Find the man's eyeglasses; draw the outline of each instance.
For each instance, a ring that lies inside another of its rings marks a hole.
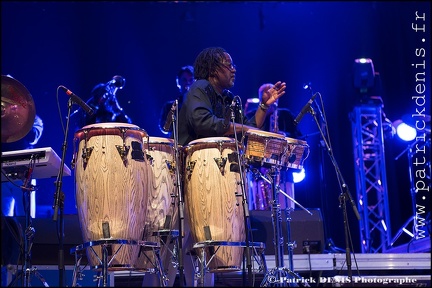
[[[224,67],[231,71],[236,70],[236,65],[232,63],[227,64],[223,63],[221,63]]]

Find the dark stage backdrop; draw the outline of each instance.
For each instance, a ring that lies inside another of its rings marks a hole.
[[[165,101],[172,100],[175,95],[175,74],[180,66],[191,64],[202,49],[211,46],[222,46],[230,53],[237,68],[236,82],[231,92],[245,100],[257,96],[257,87],[266,82],[287,81],[286,95],[280,101],[280,106],[290,108],[296,115],[311,96],[301,86],[311,81],[314,90],[322,95],[335,157],[353,197],[356,198],[351,125],[349,115],[355,105],[356,91],[353,86],[353,63],[356,58],[367,57],[373,60],[376,71],[381,75],[384,110],[388,118],[393,121],[414,110],[416,104],[410,99],[414,92],[415,74],[412,64],[421,61],[415,54],[415,48],[427,47],[425,61],[428,72],[430,64],[430,37],[423,44],[419,39],[428,35],[411,29],[417,13],[427,15],[425,24],[430,31],[430,5],[427,1],[369,2],[245,2],[156,2],[110,1],[62,2],[46,1],[17,2],[1,1],[1,74],[10,74],[25,85],[34,98],[37,113],[44,120],[45,130],[37,147],[52,147],[60,156],[64,137],[60,121],[65,121],[68,98],[63,91],[56,98],[57,86],[64,85],[86,101],[95,84],[108,82],[114,75],[122,75],[126,80],[125,88],[117,93],[120,104],[136,125],[146,130],[150,136],[164,137],[157,127],[160,109]],[[337,183],[335,170],[327,154],[319,145],[320,137],[312,115],[306,114],[299,126],[312,151],[305,163],[306,180],[296,185],[296,200],[305,207],[322,209],[326,238],[332,238],[337,246],[344,248],[343,216],[339,204],[340,189]],[[395,158],[408,145],[394,138],[386,140],[387,175],[393,235],[412,214],[407,157]],[[52,179],[42,179],[37,193],[38,217],[51,217],[55,186]],[[77,214],[73,177],[65,177],[62,182],[65,195],[65,214]],[[352,208],[348,205],[351,231],[357,252],[359,252],[359,222],[354,219]],[[69,132],[66,162],[70,167],[73,151],[73,128]],[[427,72],[426,95],[430,104],[430,78]]]

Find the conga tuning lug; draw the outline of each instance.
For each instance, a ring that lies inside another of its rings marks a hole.
[[[219,158],[214,158],[215,161],[218,166],[220,171],[223,176],[224,174],[224,168],[227,160],[226,156],[225,158],[221,157]]]
[[[170,173],[173,174],[175,173],[175,168],[176,166],[175,161],[171,161],[167,160],[165,161],[166,163]]]
[[[188,164],[186,168],[186,169],[188,172],[188,177],[190,177],[194,169],[195,163],[196,165],[196,161],[197,160],[188,162]]]
[[[72,156],[71,165],[71,169],[75,169],[76,161],[76,154],[75,152]]]
[[[151,155],[147,154],[146,153],[146,158],[150,163],[150,165],[153,165],[154,159]]]
[[[87,164],[88,161],[94,148],[92,147],[88,147],[90,148],[83,148],[82,151],[83,151],[82,153],[83,163],[86,164]]]
[[[125,145],[116,145],[117,150],[123,161],[126,161],[127,159],[126,157],[129,151],[130,147]]]

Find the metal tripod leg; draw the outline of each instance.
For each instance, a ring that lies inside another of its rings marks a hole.
[[[81,276],[81,271],[78,269],[83,255],[88,247],[89,251],[95,255],[100,265],[96,265],[91,269],[101,269],[100,276],[98,274],[98,288],[100,285],[100,281],[102,281],[102,286],[106,288],[107,284],[108,271],[111,265],[111,263],[115,258],[117,254],[124,245],[138,245],[145,248],[151,249],[155,255],[156,260],[154,264],[157,272],[161,274],[160,281],[161,287],[166,287],[167,283],[159,253],[159,249],[160,247],[158,243],[146,241],[139,241],[124,239],[105,239],[101,240],[97,240],[84,243],[71,249],[70,252],[75,254],[75,264],[73,276],[73,287],[77,286],[77,278]],[[111,260],[108,262],[108,247],[114,244],[120,245],[119,246],[112,256]],[[102,254],[101,260],[93,248],[95,246],[101,246]],[[130,269],[134,269],[132,266]]]
[[[271,286],[278,287],[292,287],[305,286],[300,277],[292,271],[284,267],[283,239],[281,225],[282,220],[281,215],[281,211],[279,201],[279,190],[277,181],[279,172],[279,168],[273,167],[268,171],[272,180],[265,180],[271,183],[273,197],[272,202],[272,220],[274,237],[275,253],[275,268],[269,270],[265,275],[260,286],[265,287]],[[260,177],[265,178],[262,174]],[[292,260],[292,255],[290,255],[290,256]]]

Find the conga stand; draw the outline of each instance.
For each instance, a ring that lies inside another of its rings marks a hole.
[[[291,270],[284,267],[283,239],[281,225],[282,219],[278,193],[282,192],[279,188],[277,182],[280,171],[278,170],[281,168],[273,166],[268,171],[271,181],[262,175],[259,175],[261,178],[271,184],[272,192],[272,219],[274,239],[275,249],[275,267],[266,273],[261,283],[261,287],[273,286],[278,287],[296,287],[303,284],[300,277]],[[291,269],[293,265],[292,256],[292,246],[290,242],[288,247]],[[287,221],[288,237],[290,239],[290,230],[289,221]],[[285,193],[282,194],[295,202],[295,200]],[[288,213],[287,220],[290,218]]]
[[[300,207],[311,215],[313,215],[309,210],[304,207],[299,203],[279,188],[277,188],[280,194],[281,192],[286,198],[285,197],[286,205],[285,212],[287,231],[287,245],[289,258],[289,267],[290,271],[294,272],[293,257],[293,251],[295,243],[291,242],[291,228],[290,224],[292,219],[290,213],[294,210],[290,207],[288,207],[288,199],[292,201]]]
[[[124,239],[102,239],[94,241],[90,241],[72,248],[70,249],[71,254],[75,254],[75,263],[72,282],[72,287],[81,286],[77,284],[77,279],[82,277],[82,273],[79,267],[84,253],[88,248],[94,255],[100,264],[90,268],[100,270],[101,276],[97,276],[98,283],[97,287],[100,287],[100,283],[102,280],[102,287],[108,287],[108,272],[112,262],[121,249],[127,245],[137,245],[141,246],[140,249],[151,250],[155,255],[156,260],[154,264],[157,271],[160,275],[163,275],[163,270],[159,254],[159,249],[160,247],[158,243],[146,241],[139,241]],[[108,261],[108,256],[113,244],[119,245],[117,249],[114,252],[110,261]],[[102,254],[101,259],[94,249],[95,246],[100,246]],[[162,288],[167,286],[166,280],[161,276],[161,280],[160,282]],[[122,267],[123,270],[134,270],[134,267]]]

